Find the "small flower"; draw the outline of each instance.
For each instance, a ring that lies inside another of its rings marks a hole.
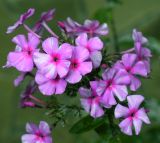
[[[43,121],[41,121],[38,127],[37,125],[36,125],[32,123],[27,123],[26,126],[26,130],[27,134],[24,134],[21,139],[22,141],[22,143],[52,143],[51,130],[47,122]]]
[[[77,83],[83,78],[81,77],[91,72],[92,70],[92,62],[88,60],[89,58],[89,53],[87,49],[83,47],[77,46],[75,47],[73,47],[73,52],[71,60],[71,64],[70,67],[69,72],[66,78],[67,81],[72,84]]]
[[[101,97],[97,95],[96,90],[96,89],[98,85],[98,81],[91,81],[90,83],[91,89],[83,88],[82,86],[79,90],[79,93],[81,97],[81,104],[87,113],[89,113],[93,118],[97,118],[102,116],[104,115],[104,111],[101,105],[100,101]]]
[[[70,59],[72,55],[72,48],[70,44],[65,43],[58,47],[58,41],[56,38],[53,37],[47,38],[42,44],[43,49],[45,53],[42,53],[38,52],[34,53],[34,61],[37,67],[41,72],[42,73],[48,78],[54,79],[55,78],[56,78],[58,74],[60,78],[62,78],[67,75],[69,69],[70,63]]]
[[[35,27],[34,26],[33,31],[40,31],[41,27],[42,29],[42,24],[43,22],[47,22],[52,20],[55,14],[55,9],[52,9],[46,12],[43,12],[41,15],[40,19],[36,22]]]
[[[54,78],[56,79],[51,79],[46,77],[41,73],[38,71],[36,75],[35,80],[38,85],[39,89],[42,94],[50,96],[50,95],[57,94],[63,94],[66,88],[67,84],[67,82],[65,80],[58,77]]]
[[[7,62],[6,67],[14,67],[19,71],[23,72],[27,72],[32,71],[33,67],[34,67],[33,58],[32,59],[33,53],[37,51],[37,47],[40,41],[36,36],[30,33],[28,35],[28,42],[26,39],[24,35],[18,35],[12,39],[13,42],[17,44],[15,51],[11,52],[10,51],[7,58]]]
[[[128,104],[128,108],[123,106],[119,104],[116,106],[115,111],[115,117],[118,118],[122,118],[120,117],[126,118],[119,124],[119,128],[120,126],[122,132],[128,135],[132,135],[132,126],[134,126],[136,134],[137,135],[139,134],[141,129],[142,125],[143,122],[147,124],[150,124],[150,121],[148,117],[144,108],[141,108],[139,109],[140,104],[143,102],[144,98],[143,96],[139,95],[132,95],[127,97]]]
[[[120,101],[124,101],[126,98],[128,94],[127,88],[126,84],[127,86],[130,82],[130,79],[127,72],[124,70],[117,70],[113,68],[105,70],[105,71],[102,75],[103,80],[101,80],[100,79],[99,84],[96,90],[98,95],[101,96],[102,96],[101,101],[101,102],[105,108],[110,108],[110,106],[117,104],[117,103],[114,96],[117,96]]]
[[[100,25],[99,21],[95,20],[85,20],[84,24],[82,25],[75,21],[70,18],[67,18],[67,20],[63,22],[58,22],[58,24],[65,32],[71,36],[76,36],[80,34],[85,33],[90,34],[88,35],[92,37],[95,36],[107,35],[109,31],[108,28],[107,24],[103,23],[105,24]]]
[[[136,91],[141,85],[141,81],[135,76],[138,75],[145,77],[147,76],[147,70],[145,66],[144,62],[140,61],[137,61],[137,55],[135,54],[125,54],[122,56],[122,60],[117,62],[115,65],[115,68],[119,69],[118,70],[122,69],[126,71],[127,72],[128,72],[130,79],[130,88],[132,91]]]
[[[145,66],[147,70],[147,73],[150,73],[150,58],[152,57],[151,52],[148,48],[144,48],[143,45],[147,43],[148,40],[144,37],[143,36],[141,32],[138,32],[135,28],[133,31],[132,38],[133,36],[135,50],[138,57],[138,60],[144,62]]]
[[[8,34],[11,33],[21,25],[25,22],[24,21],[31,17],[34,13],[35,11],[35,9],[31,8],[29,9],[28,10],[28,11],[22,14],[21,15],[19,19],[17,21],[13,26],[9,26],[6,33]]]
[[[76,39],[76,45],[84,47],[88,50],[90,54],[90,58],[93,63],[94,68],[96,68],[100,66],[102,60],[102,56],[101,51],[103,47],[103,43],[100,39],[99,37],[95,37],[88,39],[88,37],[86,33],[82,33],[84,34],[80,34]]]

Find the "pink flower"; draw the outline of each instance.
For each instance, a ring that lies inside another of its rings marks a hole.
[[[44,122],[46,121],[41,121],[38,127],[37,125],[36,125],[32,123],[28,123],[26,124],[26,128],[27,134],[24,134],[21,139],[22,139],[22,143],[52,143],[51,131],[49,126],[48,123]]]
[[[120,101],[124,101],[126,98],[128,94],[127,88],[126,84],[127,86],[130,82],[130,79],[127,72],[124,70],[117,70],[113,68],[112,69],[108,69],[102,74],[103,80],[100,80],[99,84],[96,90],[97,94],[100,96],[102,96],[101,102],[105,108],[109,108],[113,105],[117,104],[117,103],[114,96],[117,96]]]
[[[8,54],[6,67],[14,67],[18,70],[22,72],[27,72],[32,71],[32,70],[34,66],[33,59],[32,57],[34,53],[35,52],[37,51],[37,47],[40,41],[37,37],[30,33],[28,35],[28,42],[26,39],[24,35],[18,35],[12,39],[13,42],[17,44],[15,51],[11,52]]]
[[[149,41],[144,37],[143,37],[142,33],[137,31],[135,28],[133,31],[132,38],[133,36],[135,50],[138,57],[138,60],[143,62],[144,63],[147,70],[147,73],[150,73],[150,58],[152,57],[151,52],[148,48],[144,48],[144,44],[145,44]]]
[[[44,76],[45,75],[39,72],[37,72],[35,79],[35,80],[38,85],[39,89],[42,94],[50,96],[50,95],[57,94],[63,94],[66,88],[67,84],[67,82],[65,80],[58,77],[54,78],[56,79],[51,79]]]
[[[143,122],[147,124],[150,124],[150,121],[146,113],[144,108],[141,108],[139,109],[140,104],[143,102],[144,98],[143,96],[139,95],[132,95],[127,97],[128,104],[128,108],[123,106],[119,104],[116,106],[115,111],[115,116],[116,118],[120,118],[122,117],[126,119],[122,120],[120,124],[119,123],[119,128],[120,126],[122,132],[128,135],[132,135],[132,126],[134,126],[136,134],[137,135],[139,134],[141,129],[142,125]]]
[[[19,19],[17,21],[13,26],[9,26],[6,33],[8,34],[11,33],[21,25],[25,22],[24,21],[31,17],[34,13],[35,11],[35,9],[31,8],[29,9],[28,10],[28,11],[22,14],[21,15]]]
[[[81,97],[81,104],[87,113],[89,113],[93,118],[97,118],[102,116],[104,115],[104,111],[101,105],[100,101],[101,97],[97,95],[96,90],[96,89],[98,85],[98,81],[91,81],[90,83],[91,89],[83,88],[82,86],[79,90],[79,93]]]
[[[89,54],[88,50],[82,47],[78,46],[74,47],[73,48],[73,53],[72,55],[70,68],[69,72],[66,78],[67,81],[72,84],[75,83],[77,83],[83,78],[81,77],[91,72],[92,70],[92,62],[88,60],[89,58]]]
[[[84,34],[80,34],[76,39],[76,44],[79,46],[85,47],[89,52],[90,54],[90,58],[93,63],[94,67],[96,68],[100,66],[102,60],[102,56],[101,51],[103,47],[103,42],[99,39],[101,38],[95,37],[88,39],[88,37],[86,33],[82,33]]]
[[[58,47],[58,41],[56,38],[52,37],[48,38],[42,43],[42,45],[43,49],[45,53],[42,53],[38,52],[34,53],[34,61],[38,69],[47,77],[53,79],[57,77],[58,74],[60,78],[62,78],[67,75],[69,69],[70,63],[70,59],[72,55],[72,48],[69,44],[65,43]]]
[[[130,81],[130,88],[132,91],[136,91],[141,85],[141,81],[135,76],[138,75],[145,77],[147,76],[147,70],[145,66],[144,62],[140,61],[137,61],[137,55],[135,54],[125,54],[122,56],[122,60],[117,62],[115,65],[115,68],[117,68],[117,70],[123,69],[124,70],[127,72],[128,72],[130,79],[131,83]]]

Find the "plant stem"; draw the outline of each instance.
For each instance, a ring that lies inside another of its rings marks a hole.
[[[39,99],[34,96],[30,95],[30,98],[38,103],[43,104],[41,105],[46,106],[47,104],[47,103]]]
[[[111,12],[111,16],[110,25],[112,33],[113,45],[113,46],[115,50],[115,52],[119,53],[118,52],[120,51],[118,41],[118,37],[115,23],[114,19],[113,10]]]
[[[59,38],[51,29],[44,21],[42,24],[47,31],[53,36],[58,39]]]

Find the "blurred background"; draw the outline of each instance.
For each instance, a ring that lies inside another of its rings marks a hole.
[[[141,89],[136,93],[143,94],[146,98],[147,105],[150,110],[149,116],[150,116],[152,124],[148,126],[144,125],[141,133],[138,137],[134,136],[130,137],[123,135],[121,137],[123,143],[143,143],[141,142],[150,143],[160,143],[160,59],[159,61],[160,52],[160,0],[122,0],[121,4],[117,5],[114,11],[114,18],[117,30],[118,36],[121,42],[121,49],[126,48],[126,44],[130,49],[130,41],[127,39],[131,38],[132,29],[135,28],[144,32],[145,37],[150,37],[150,44],[153,52],[152,65],[152,70],[151,77],[143,82]],[[56,15],[53,22],[48,23],[54,31],[58,33],[57,27],[55,25],[57,20],[65,20],[69,16],[75,20],[81,23],[86,19],[91,19],[95,18],[95,12],[97,16],[98,14],[104,10],[107,4],[106,0],[0,0],[0,66],[1,68],[5,63],[7,54],[9,51],[14,49],[14,45],[11,41],[12,37],[19,33],[25,32],[20,27],[17,31],[10,35],[5,34],[7,27],[15,22],[21,13],[32,7],[36,9],[36,13],[32,19],[33,20],[28,20],[28,25],[32,25],[39,17],[42,11],[46,11],[51,8],[56,8]],[[41,110],[27,109],[21,109],[18,107],[19,103],[19,96],[21,92],[24,88],[24,85],[16,88],[13,85],[13,81],[18,74],[17,70],[11,69],[1,69],[0,70],[0,143],[21,143],[20,138],[23,133],[25,133],[25,126],[26,122],[31,121],[37,123],[41,120],[50,120],[44,115],[45,111]],[[93,131],[78,135],[70,134],[67,129],[67,127],[58,126],[53,133],[54,143],[102,143],[100,139],[97,134]],[[70,119],[69,124],[71,124],[75,121],[71,120]]]

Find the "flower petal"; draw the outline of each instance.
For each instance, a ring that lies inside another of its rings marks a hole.
[[[135,116],[139,119],[140,119],[147,124],[150,124],[150,121],[144,109],[145,108],[142,108],[138,110]]]
[[[123,106],[119,104],[118,103],[115,109],[115,113],[114,111],[115,118],[126,117],[128,115],[129,111],[129,109],[128,108]]]
[[[28,48],[36,49],[38,45],[40,42],[40,41],[34,34],[30,33],[28,35],[28,45],[29,47]]]
[[[86,99],[82,98],[83,99],[80,99],[82,107],[83,107],[88,114],[90,111],[92,102],[90,98]]]
[[[133,118],[133,124],[135,128],[136,135],[138,135],[140,133],[142,125],[142,121],[141,120],[137,118]]]
[[[137,58],[137,55],[135,54],[124,54],[122,57],[123,65],[124,63],[125,67],[129,68],[133,66]]]
[[[61,58],[64,59],[70,59],[72,55],[72,48],[73,48],[70,44],[66,43],[64,43],[59,47],[59,51],[57,51],[61,54]]]
[[[27,123],[26,126],[26,131],[31,134],[37,133],[35,132],[39,129],[38,128],[35,124],[31,123]]]
[[[92,63],[90,62],[83,62],[81,63],[80,64],[80,65],[78,69],[81,74],[84,75],[85,75],[91,72],[92,70]]]
[[[77,83],[82,79],[82,76],[79,71],[75,70],[70,70],[70,71],[67,76],[66,79],[68,82],[72,84]]]
[[[26,134],[24,135],[23,135],[21,139],[22,141],[22,143],[35,143],[36,141],[37,136],[32,134]]]
[[[86,88],[80,87],[78,91],[78,92],[82,98],[86,98],[91,97],[91,90]]]
[[[88,42],[88,46],[90,51],[94,51],[101,50],[103,47],[103,43],[99,37],[93,37],[95,38],[90,38]]]
[[[135,76],[130,75],[130,81],[131,79],[130,88],[132,91],[136,91],[141,85],[141,81]]]
[[[88,40],[87,42],[88,38],[88,37],[86,33],[82,33],[84,34],[80,34],[76,39],[76,45],[79,46],[86,47]]]
[[[56,90],[55,94],[63,94],[65,91],[67,84],[67,82],[65,80],[61,79],[60,78],[56,85]]]
[[[100,51],[94,51],[96,52],[91,52],[90,56],[91,62],[92,60],[93,66],[94,68],[98,68],[100,66],[102,59],[102,55]]]
[[[51,133],[50,128],[48,124],[49,123],[47,123],[44,121],[40,121],[39,128],[40,132],[45,136],[49,135]]]

